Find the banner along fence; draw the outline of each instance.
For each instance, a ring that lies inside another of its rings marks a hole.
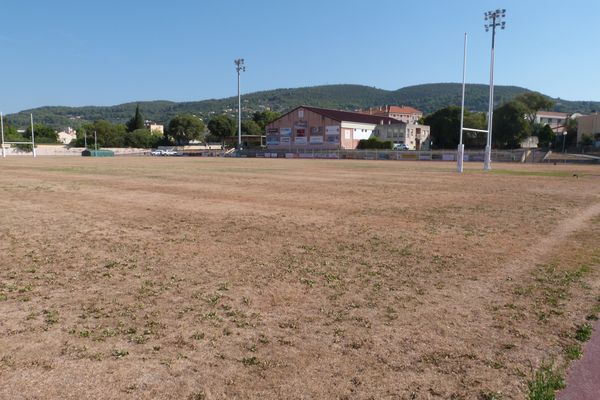
[[[298,150],[291,151],[248,150],[240,151],[237,155],[243,157],[276,158],[329,159],[347,159],[370,160],[396,160],[400,161],[404,160],[439,161],[456,161],[457,154],[456,151],[446,150],[420,151],[367,150]],[[523,162],[525,158],[525,150],[520,149],[516,150],[502,150],[492,151],[492,161],[501,162]],[[484,156],[484,150],[466,150],[464,156],[464,161],[472,161],[483,162]]]

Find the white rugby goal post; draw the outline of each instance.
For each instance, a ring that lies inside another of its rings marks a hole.
[[[464,126],[464,119],[465,97],[466,75],[467,53],[467,33],[464,34],[463,68],[462,81],[461,113],[460,120],[460,129],[459,144],[457,150],[457,173],[463,173],[464,153],[463,135],[464,131],[467,131],[488,134],[489,131],[480,129],[466,128]],[[489,163],[484,164],[484,169],[488,169],[488,167],[485,167]],[[488,153],[488,149],[486,146],[486,158]],[[489,141],[489,134],[488,136],[488,142],[491,147],[491,143]]]
[[[29,143],[32,147],[32,153],[33,157],[36,157],[35,140],[35,136],[33,122],[33,117],[30,113],[31,129],[31,141],[5,141],[4,132],[3,114],[0,112],[0,126],[1,144],[2,156],[4,159],[7,155],[7,150],[5,145],[22,144],[28,145]]]

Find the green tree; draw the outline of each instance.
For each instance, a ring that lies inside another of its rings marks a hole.
[[[38,143],[58,143],[58,135],[56,131],[52,128],[48,126],[41,124],[34,124],[34,128],[35,142]],[[31,139],[32,133],[30,125],[26,131],[24,135],[27,139]]]
[[[556,136],[555,132],[552,129],[549,125],[545,125],[536,131],[534,134],[535,135],[536,133],[539,141],[539,146],[542,147],[549,147],[555,142]]]
[[[582,135],[580,144],[583,146],[589,146],[594,145],[595,141],[594,137],[592,134],[588,133]]]
[[[264,131],[255,121],[251,120],[243,120],[241,126],[241,130],[243,135],[261,135]]]
[[[548,110],[554,106],[554,102],[545,96],[537,92],[527,92],[522,94],[515,97],[513,101],[515,102],[519,102],[526,108],[524,113],[531,124],[535,123],[535,118],[538,111],[543,110]]]
[[[464,127],[468,128],[485,130],[487,127],[487,121],[486,114],[482,112],[469,112],[465,110],[464,121]],[[482,132],[463,131],[463,142],[466,148],[484,148],[486,143],[486,134]]]
[[[270,111],[269,109],[264,111],[258,111],[253,113],[252,120],[259,126],[262,133],[264,133],[267,125],[276,120],[282,115],[278,112]],[[243,129],[243,124],[242,127]]]
[[[124,147],[125,143],[125,134],[127,133],[127,129],[125,125],[117,124],[113,124],[108,121],[103,120],[99,120],[91,124],[85,125],[79,128],[77,138],[73,144],[75,146],[80,147],[84,146],[84,136],[87,136],[87,142],[88,148],[93,148],[95,143],[95,136],[97,139],[98,148],[105,147]]]
[[[221,139],[223,143],[225,138],[233,136],[236,132],[236,123],[233,118],[224,114],[222,115],[215,116],[211,118],[208,124],[208,129],[211,135]]]
[[[506,148],[515,148],[519,147],[522,140],[531,136],[532,128],[530,123],[525,117],[528,111],[526,106],[522,102],[516,101],[506,103],[495,110],[493,116],[493,140],[495,147]]]
[[[193,140],[200,139],[204,136],[206,128],[202,120],[190,114],[179,114],[170,120],[166,134],[170,138],[177,144],[186,144]]]
[[[565,125],[565,127],[567,131],[566,143],[566,147],[573,146],[575,146],[577,141],[578,122],[577,119],[567,118]]]
[[[449,149],[457,147],[459,142],[460,124],[460,115],[461,111],[460,107],[452,106],[441,109],[425,117],[423,121],[425,124],[430,126],[430,134],[435,148],[440,148]],[[465,110],[464,123],[464,127],[476,129],[485,129],[485,116],[481,113],[471,113]],[[481,147],[486,141],[481,139],[482,135],[478,135],[474,133],[465,132],[463,136],[463,142],[466,147],[473,146],[477,146]]]
[[[125,133],[124,142],[125,146],[129,147],[138,148],[152,148],[156,147],[158,143],[161,139],[161,137],[153,134],[147,129],[138,129],[134,131]]]
[[[127,123],[126,125],[129,132],[132,132],[139,129],[145,129],[144,120],[139,108],[139,104],[137,104],[135,114]]]
[[[5,124],[4,127],[4,140],[10,142],[24,141],[24,136],[19,133],[15,127],[11,125]]]

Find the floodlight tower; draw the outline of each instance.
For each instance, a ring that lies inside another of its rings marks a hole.
[[[240,83],[240,73],[246,70],[244,63],[244,59],[235,59],[234,62],[236,66],[237,76],[238,101],[238,149],[241,149],[241,106]]]
[[[484,26],[486,31],[492,30],[491,60],[490,67],[489,101],[488,120],[488,130],[485,151],[484,166],[484,170],[491,170],[491,155],[492,133],[493,110],[494,102],[493,104],[494,88],[494,60],[495,40],[496,28],[505,29],[505,23],[504,19],[506,14],[506,9],[497,9],[494,11],[489,11],[484,14],[484,17],[486,22]]]

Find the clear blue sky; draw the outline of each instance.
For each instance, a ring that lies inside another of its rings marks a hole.
[[[507,29],[498,33],[495,75],[497,84],[521,86],[553,96],[571,100],[600,100],[599,1],[521,0],[408,1],[400,0],[311,0],[297,1],[275,0],[172,0],[168,1],[146,0],[2,0],[0,30],[1,61],[0,74],[1,88],[0,111],[8,113],[45,105],[112,105],[130,101],[155,100],[191,101],[237,95],[234,58],[246,58],[247,70],[242,76],[242,93],[279,88],[342,83],[361,84],[391,90],[422,83],[461,81],[463,33],[469,33],[468,83],[486,83],[489,78],[489,51],[491,34],[484,31],[483,11],[507,8]]]

